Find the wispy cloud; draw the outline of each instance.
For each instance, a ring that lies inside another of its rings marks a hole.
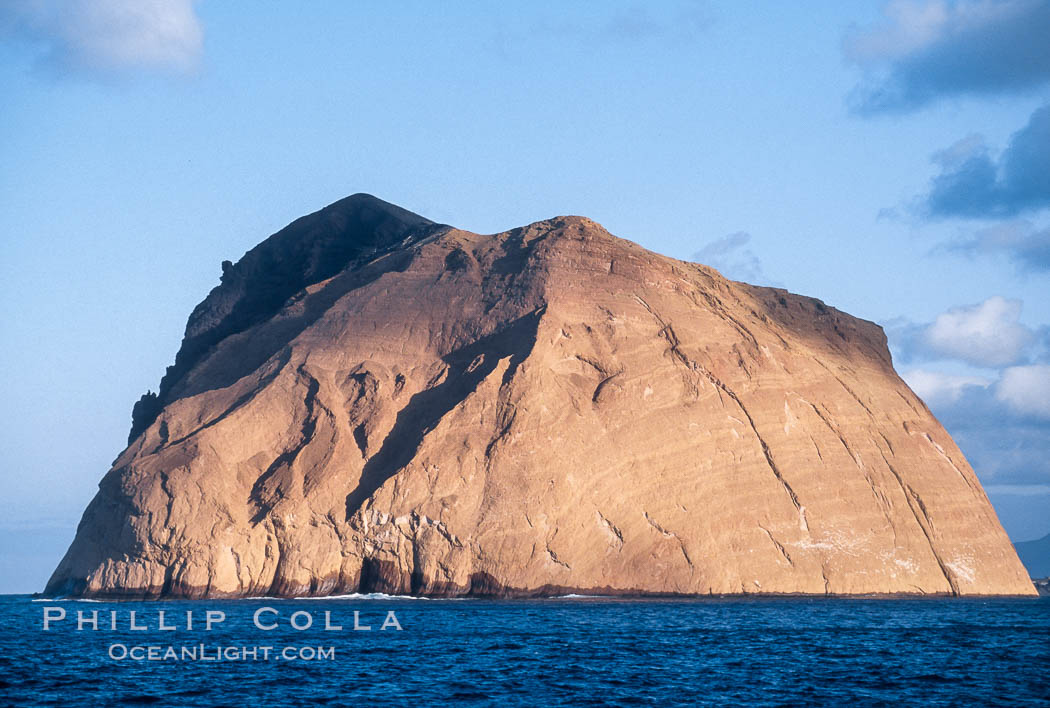
[[[735,232],[709,242],[690,257],[692,261],[713,267],[729,278],[754,284],[772,284],[764,273],[761,262],[757,255],[747,246],[753,237],[745,232]]]
[[[26,40],[39,48],[40,67],[56,73],[110,76],[130,72],[154,70],[173,72],[189,72],[197,66],[203,50],[203,31],[192,0],[8,0],[0,5],[0,32]]]
[[[1050,271],[1050,227],[1038,229],[1031,222],[1024,220],[1018,220],[999,223],[976,231],[968,236],[955,239],[942,244],[934,252],[955,253],[971,257],[986,255],[1003,255],[1016,265],[1019,270],[1026,272],[1043,272]]]
[[[542,39],[554,38],[559,41],[586,44],[606,44],[613,42],[621,46],[650,44],[654,42],[669,42],[686,43],[694,41],[715,23],[716,16],[708,0],[680,0],[676,2],[650,3],[636,2],[608,2],[594,6],[601,11],[585,20],[562,12],[557,15],[542,16],[530,25],[514,30],[500,29],[491,39],[492,48],[500,55],[511,56],[511,48]]]
[[[894,0],[885,5],[883,22],[875,27],[855,28],[845,36],[843,47],[846,57],[864,69],[865,78],[851,96],[851,108],[862,114],[913,110],[946,97],[968,95],[984,95],[1027,90],[1050,82],[1050,3],[1046,0]]]
[[[1050,484],[1032,484],[1028,485],[1006,484],[993,484],[984,486],[985,491],[990,495],[1027,496],[1043,496],[1050,495]]]
[[[675,37],[685,40],[693,39],[697,35],[707,30],[714,21],[714,15],[706,0],[689,0],[676,4],[669,4],[663,7],[657,4],[638,3],[614,12],[600,28],[601,34],[618,39],[641,39],[667,37]]]

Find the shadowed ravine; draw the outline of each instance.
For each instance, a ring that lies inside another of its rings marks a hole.
[[[478,384],[492,373],[500,361],[509,357],[509,365],[502,378],[501,387],[508,385],[521,362],[527,357],[535,342],[540,311],[522,317],[505,328],[443,358],[447,368],[442,383],[415,394],[398,414],[395,423],[378,452],[365,463],[358,486],[346,498],[346,516],[347,520],[388,480],[413,459],[424,437],[443,418],[475,390]],[[487,453],[496,440],[492,441],[486,449]]]

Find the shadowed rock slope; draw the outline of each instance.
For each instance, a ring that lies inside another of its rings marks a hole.
[[[653,254],[582,217],[560,217],[496,235],[479,235],[436,224],[366,195],[356,195],[294,223],[224,269],[223,282],[193,311],[181,351],[154,401],[139,407],[131,443],[106,474],[46,592],[97,597],[316,595],[361,591],[446,595],[797,593],[1034,594],[1033,588],[970,466],[944,429],[894,372],[881,328],[802,296],[727,280],[710,268]]]

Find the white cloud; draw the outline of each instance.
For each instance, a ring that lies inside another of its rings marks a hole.
[[[147,69],[190,71],[198,64],[203,46],[203,30],[194,9],[194,0],[10,0],[0,5],[0,28],[40,44],[43,50],[42,63],[55,70],[108,74]]]
[[[1050,415],[1045,415],[1046,403],[1050,398],[1046,366],[1041,376],[1035,367],[1011,367],[1002,372],[998,381],[976,376],[923,370],[907,372],[903,376],[950,433],[978,474],[988,493],[1032,507],[1045,503],[1045,492],[1050,489]],[[1043,407],[1043,416],[1031,410]]]
[[[1035,339],[1034,333],[1018,321],[1022,307],[1021,300],[1009,300],[999,296],[994,296],[980,304],[953,308],[938,316],[924,333],[925,342],[932,352],[946,358],[953,358],[979,366],[998,367],[1017,362],[1023,355],[1025,350]]]
[[[903,374],[902,377],[912,390],[930,407],[937,407],[952,404],[958,401],[967,387],[975,387],[986,388],[991,384],[990,380],[979,377],[955,375],[920,369],[915,369]]]
[[[977,367],[999,369],[1007,366],[1050,361],[1050,326],[1030,328],[1019,321],[1023,305],[1021,300],[994,296],[981,303],[954,307],[939,315],[931,323],[916,323],[901,317],[883,322],[894,359],[899,363],[945,361],[958,361]],[[1032,247],[1033,254],[1039,249]]]
[[[1050,365],[1035,365],[1010,367],[1003,371],[995,390],[996,399],[1019,413],[1050,419]]]

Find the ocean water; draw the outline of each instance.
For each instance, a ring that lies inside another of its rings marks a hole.
[[[317,600],[110,602],[35,600],[27,596],[0,596],[4,620],[0,643],[0,704],[26,706],[185,705],[189,706],[302,705],[568,705],[789,704],[1050,705],[1050,599],[756,599],[636,600],[577,598],[519,601],[401,599],[374,595]],[[99,629],[77,625],[77,612],[88,622],[96,616]],[[160,629],[159,610],[174,629]],[[205,629],[207,611],[214,613],[211,630]]]

